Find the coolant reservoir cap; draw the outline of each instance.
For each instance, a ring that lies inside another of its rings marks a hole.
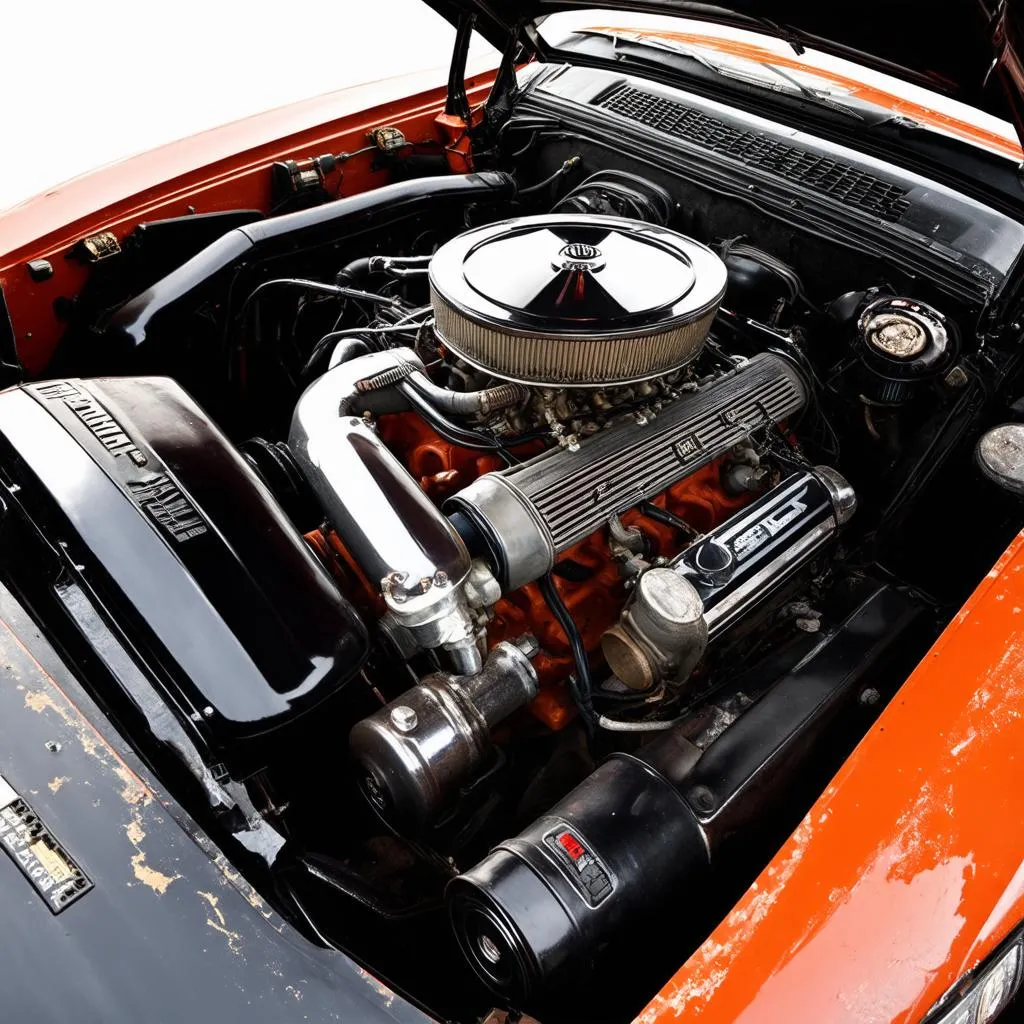
[[[977,464],[984,475],[999,486],[1016,495],[1024,497],[1024,424],[1010,423],[994,427],[982,435],[976,447],[975,455]]]

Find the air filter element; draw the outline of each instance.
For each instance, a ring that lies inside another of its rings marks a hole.
[[[708,247],[664,227],[621,218],[589,215],[542,215],[509,220],[469,231],[442,246],[431,260],[429,278],[437,332],[446,347],[469,363],[497,377],[540,385],[595,387],[627,383],[657,376],[684,366],[699,353],[724,293],[727,275],[723,263]]]

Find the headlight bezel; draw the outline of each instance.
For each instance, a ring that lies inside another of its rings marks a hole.
[[[1024,974],[1024,925],[1018,925],[983,961],[959,978],[936,1002],[922,1020],[922,1024],[992,1024],[1008,1008],[1020,991]],[[1005,984],[997,1002],[987,1008],[985,1017],[980,1015],[982,998],[992,991],[988,986],[994,984],[996,977],[1006,977],[1006,967],[1010,967],[1009,983]]]

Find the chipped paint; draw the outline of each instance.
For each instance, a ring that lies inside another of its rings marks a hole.
[[[977,737],[977,732],[971,728],[966,736],[952,747],[950,752],[953,757],[958,757]]]
[[[390,1006],[395,998],[395,993],[386,985],[372,974],[360,966],[356,965],[356,972],[361,977],[385,1000],[385,1005]]]
[[[169,876],[147,865],[145,852],[139,851],[131,859],[134,877],[142,884],[153,890],[158,895],[163,896],[172,883],[181,877],[177,875]]]
[[[54,795],[59,792],[66,782],[72,781],[66,776],[57,776],[48,783],[48,787]]]
[[[124,827],[129,840],[136,848],[145,838],[145,832],[140,821],[136,817]]]
[[[121,795],[125,802],[134,805],[152,803],[153,795],[144,784],[101,738],[91,725],[82,717],[72,715],[66,707],[56,701],[49,692],[38,690],[27,690],[24,697],[25,706],[38,714],[53,712],[73,731],[84,751],[115,772],[123,784]]]
[[[212,893],[205,891],[196,891],[198,895],[208,904],[210,911],[206,919],[206,924],[212,929],[226,938],[228,946],[231,952],[237,955],[241,955],[241,945],[242,939],[240,934],[228,928],[225,916],[219,907],[219,898]]]

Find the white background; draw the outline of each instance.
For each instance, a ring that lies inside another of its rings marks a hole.
[[[0,210],[87,170],[261,111],[349,86],[436,68],[438,85],[444,78],[455,30],[420,0],[334,0],[327,4],[295,0],[71,0],[0,0],[0,98]],[[555,38],[576,24],[666,24],[665,18],[585,12],[553,16],[548,27]],[[1012,137],[1010,126],[902,83],[894,88],[907,96]],[[833,58],[818,57],[822,66],[849,73],[852,66]],[[749,33],[707,26],[700,30],[753,39]],[[491,48],[478,44],[474,57],[496,63]],[[854,75],[882,85],[883,77],[854,69]],[[761,44],[788,52],[784,44],[759,38]]]
[[[0,62],[0,210],[92,168],[261,111],[349,86],[437,67],[439,84],[443,83],[455,31],[420,0],[333,0],[329,4],[297,0],[72,0],[9,0],[0,4],[2,43]]]

